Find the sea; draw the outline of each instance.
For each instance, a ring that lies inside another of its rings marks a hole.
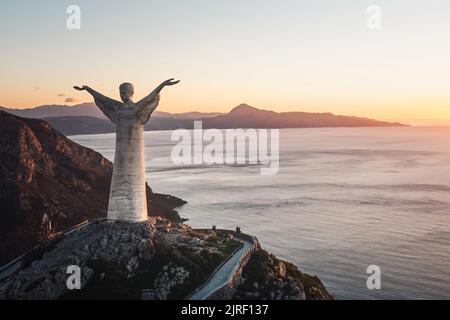
[[[147,181],[155,192],[172,194],[189,202],[177,211],[195,228],[212,227],[233,229],[240,225],[242,232],[257,236],[263,247],[278,257],[296,264],[302,271],[319,277],[330,292],[338,299],[450,299],[450,127],[412,127],[320,128],[280,129],[279,134],[279,171],[274,175],[261,175],[261,164],[178,164],[173,162],[172,151],[179,141],[172,141],[172,131],[145,131],[145,160]],[[110,160],[114,160],[115,134],[110,134],[70,136],[72,140],[97,151]],[[374,265],[379,268],[380,289],[366,284],[373,283],[373,273],[369,272]]]

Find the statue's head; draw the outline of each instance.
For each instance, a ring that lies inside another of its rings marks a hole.
[[[122,83],[119,88],[121,100],[125,103],[129,101],[132,101],[132,99],[134,92],[134,86],[130,83]]]

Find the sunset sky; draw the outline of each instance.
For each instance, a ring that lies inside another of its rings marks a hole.
[[[183,82],[164,91],[159,110],[173,112],[195,111],[225,112],[242,102],[258,107],[278,111],[332,112],[338,114],[364,116],[381,119],[450,119],[450,0],[415,1],[399,0],[318,0],[203,0],[113,1],[17,0],[2,4],[0,15],[0,106],[21,108],[47,104],[73,104],[93,100],[86,92],[74,92],[71,86],[86,84],[118,100],[118,85],[126,81],[132,82],[136,87],[135,100],[139,99],[165,79],[175,77]],[[81,30],[66,29],[66,9],[71,3],[81,7]],[[381,31],[369,30],[366,25],[367,15],[366,10],[369,5],[378,5],[381,9]]]

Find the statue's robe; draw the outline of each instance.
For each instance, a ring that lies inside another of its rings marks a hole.
[[[103,96],[95,97],[95,103],[116,126],[116,145],[112,179],[109,198],[107,218],[113,220],[121,220],[137,222],[147,220],[148,215],[147,206],[144,148],[144,125],[149,119],[151,114],[158,104],[159,100],[159,94],[136,103],[130,102],[122,103]]]

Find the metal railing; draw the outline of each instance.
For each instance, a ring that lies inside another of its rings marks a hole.
[[[0,281],[1,281],[9,277],[19,270],[21,269],[24,258],[42,248],[44,248],[49,244],[84,228],[91,224],[106,220],[105,218],[100,218],[98,219],[86,220],[63,231],[52,234],[50,239],[42,240],[37,243],[30,249],[21,255],[5,265],[0,268]]]

